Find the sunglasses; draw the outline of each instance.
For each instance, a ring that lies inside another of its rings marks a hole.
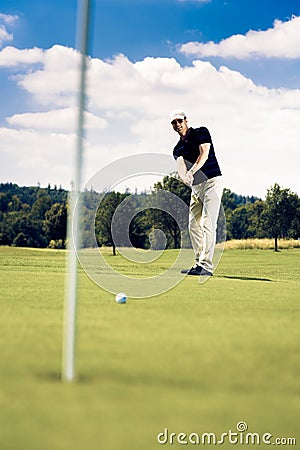
[[[177,124],[178,122],[180,124],[185,120],[180,118],[179,119],[175,119],[171,121],[171,123],[173,126]]]

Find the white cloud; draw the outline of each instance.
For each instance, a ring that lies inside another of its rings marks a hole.
[[[263,196],[271,185],[277,182],[300,193],[298,170],[300,163],[299,148],[300,90],[270,89],[256,85],[240,73],[223,66],[218,71],[211,63],[198,60],[190,67],[183,67],[173,58],[148,58],[132,64],[125,56],[121,55],[110,61],[105,61],[95,58],[89,60],[87,108],[86,121],[87,126],[84,173],[85,181],[98,169],[118,158],[132,154],[151,152],[171,154],[178,137],[171,128],[169,121],[169,111],[180,106],[186,111],[191,126],[206,125],[210,129],[225,178],[225,185],[239,194]],[[27,73],[20,73],[17,79],[20,87],[26,90],[32,99],[31,108],[41,109],[45,112],[16,114],[7,118],[8,125],[0,128],[0,153],[3,160],[1,180],[29,184],[38,180],[45,185],[49,182],[69,188],[71,177],[70,167],[75,135],[71,132],[74,121],[74,105],[78,90],[78,56],[74,50],[59,46],[55,46],[45,51],[39,50],[39,68],[33,63],[29,64]]]
[[[60,133],[44,132],[36,130],[14,129],[0,128],[0,150],[1,160],[6,162],[1,165],[0,172],[1,179],[5,181],[13,180],[22,185],[31,185],[40,182],[44,187],[49,182],[58,184],[62,183],[66,188],[70,187],[69,181],[71,178],[72,151],[75,143],[75,135],[68,135]]]
[[[3,25],[0,25],[0,46],[2,46],[4,42],[9,41],[13,39],[13,35],[8,33],[6,29]]]
[[[61,107],[67,107],[74,103],[74,94],[78,93],[79,85],[79,76],[78,72],[80,60],[78,53],[73,49],[58,45],[56,45],[45,51],[38,49],[31,49],[22,51],[18,51],[15,60],[13,57],[8,61],[15,61],[15,66],[21,63],[25,64],[27,59],[31,64],[38,63],[43,63],[43,68],[38,70],[29,71],[23,75],[18,76],[18,82],[21,87],[34,96],[35,100],[40,104],[45,105],[55,105]],[[1,53],[0,55],[0,66],[1,64]]]
[[[20,50],[12,46],[7,46],[0,51],[0,67],[12,67],[22,65],[29,65],[39,63],[43,61],[43,51],[37,48],[29,49],[24,49]]]
[[[182,53],[192,55],[199,57],[215,57],[245,59],[254,57],[275,58],[291,59],[300,58],[300,48],[299,44],[300,38],[300,17],[293,17],[285,22],[279,20],[275,20],[272,28],[262,31],[249,30],[245,35],[234,35],[217,43],[211,41],[207,43],[195,42],[189,42],[180,46],[178,50]]]
[[[70,108],[65,108],[46,111],[47,112],[30,113],[16,114],[8,118],[7,121],[12,127],[24,128],[34,130],[48,131],[58,133],[74,133],[76,129],[78,112],[78,108],[74,107],[68,107]],[[85,116],[86,129],[91,130],[104,129],[107,125],[107,121],[86,111]]]
[[[6,25],[12,25],[18,18],[18,16],[7,15],[2,13],[0,13],[0,46],[2,46],[4,42],[11,41],[13,38],[13,34],[10,34],[7,30]],[[1,24],[4,23],[5,25]]]
[[[11,15],[0,13],[0,21],[5,23],[11,25],[18,19],[18,16],[16,15]]]

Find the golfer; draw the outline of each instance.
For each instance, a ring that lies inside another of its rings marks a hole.
[[[189,212],[189,232],[195,256],[195,263],[193,267],[182,272],[188,275],[203,276],[212,276],[214,268],[213,261],[213,257],[216,241],[216,230],[223,188],[221,172],[215,153],[214,148],[209,131],[206,127],[194,128],[188,126],[186,114],[181,109],[176,109],[170,113],[171,124],[174,130],[179,134],[180,138],[173,151],[173,155],[176,161],[178,174],[181,180],[186,184],[192,188]]]

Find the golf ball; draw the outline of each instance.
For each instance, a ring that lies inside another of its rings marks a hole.
[[[117,303],[121,304],[125,304],[127,301],[127,295],[125,293],[121,292],[117,294],[116,293],[115,299]]]

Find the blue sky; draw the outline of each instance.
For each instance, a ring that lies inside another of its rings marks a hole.
[[[91,54],[95,71],[100,70],[93,84],[100,83],[94,93],[90,95],[89,108],[91,122],[102,131],[102,136],[90,125],[89,147],[90,167],[97,165],[97,142],[105,142],[105,148],[115,147],[110,153],[113,159],[151,148],[148,136],[151,122],[167,117],[169,109],[179,106],[195,111],[194,120],[206,121],[214,129],[219,142],[225,137],[221,114],[214,116],[213,104],[224,114],[240,115],[241,102],[249,101],[250,108],[244,104],[245,109],[253,110],[253,116],[245,116],[244,120],[249,122],[249,129],[254,128],[255,108],[260,108],[260,98],[264,96],[269,105],[261,119],[262,124],[269,117],[271,108],[278,122],[274,122],[274,133],[280,123],[284,123],[283,131],[290,138],[281,137],[290,149],[299,145],[299,138],[292,128],[288,130],[286,123],[296,123],[299,111],[300,59],[299,51],[300,2],[296,0],[277,1],[213,0],[207,1],[189,0],[94,0],[94,6]],[[5,140],[0,155],[3,163],[0,180],[31,184],[51,182],[68,186],[70,174],[62,169],[68,158],[55,174],[49,169],[42,177],[34,171],[36,161],[26,165],[26,175],[23,170],[22,151],[18,144],[25,137],[30,145],[28,132],[35,133],[31,146],[40,138],[46,140],[50,132],[41,121],[65,110],[66,116],[74,106],[74,100],[65,101],[68,89],[56,93],[51,76],[59,54],[76,45],[76,0],[1,0],[0,11],[0,77],[1,86],[0,125]],[[296,180],[278,172],[276,165],[266,181],[262,171],[260,185],[253,189],[251,174],[248,181],[242,175],[233,182],[231,172],[235,156],[224,143],[221,159],[227,173],[229,187],[240,193],[261,195],[275,181],[286,185],[290,179],[293,190],[299,191]],[[269,154],[261,159],[265,162],[272,158],[274,145],[271,122],[264,127],[256,130],[255,139],[265,139],[259,145],[268,149]],[[241,142],[251,141],[251,133],[233,119],[231,133],[226,123],[226,141],[230,135],[242,141],[235,144],[235,152],[240,152]],[[128,124],[124,118],[129,111],[141,120],[135,126],[127,130],[123,148],[111,131],[117,126],[123,132]],[[131,92],[144,92],[145,86],[158,104],[159,114],[155,118],[155,108],[148,106],[146,97],[141,111],[138,98],[133,101]],[[178,79],[182,78],[185,93],[180,97],[180,85],[174,88],[174,105],[171,96],[167,97],[168,85],[165,80],[178,70]],[[176,140],[168,128],[164,133],[164,122],[159,129],[165,153],[170,151]],[[192,101],[197,85],[196,77],[205,72],[207,91],[211,93],[211,100],[205,93],[205,79],[201,78],[201,91],[197,92],[199,115]],[[95,99],[103,87],[107,93],[111,89],[110,99],[114,96],[112,103],[107,98],[102,105],[100,95],[97,103]],[[253,159],[253,167],[259,165],[260,154],[256,153]],[[101,79],[105,71],[109,71],[110,85],[105,77],[101,87]],[[51,136],[55,142],[53,132],[61,139],[62,130],[53,129]],[[52,88],[52,98],[47,97],[47,85],[50,81]],[[68,69],[68,64],[61,63],[62,78]],[[228,97],[224,96],[220,82],[228,87]],[[65,140],[69,142],[71,131],[64,129]],[[130,86],[127,76],[136,81],[136,88]],[[45,158],[39,155],[43,167],[48,167]],[[235,168],[241,173],[242,159]],[[29,116],[30,113],[44,113],[44,116]],[[229,105],[234,97],[235,110]],[[15,57],[14,49],[23,50]],[[74,56],[66,52],[65,60]],[[249,155],[249,149],[245,147],[245,158]],[[99,69],[99,61],[107,64]],[[109,163],[109,157],[104,157],[105,163]],[[283,109],[285,117],[279,117]],[[139,78],[143,78],[143,89]],[[86,177],[92,172],[87,169]],[[201,61],[197,66],[193,61]],[[115,58],[122,53],[121,59]]]
[[[249,30],[263,30],[271,28],[275,19],[286,20],[294,15],[300,15],[300,2],[296,0],[278,1],[262,0],[213,0],[206,2],[187,0],[183,1],[169,0],[94,0],[93,29],[91,51],[93,56],[106,59],[120,53],[124,54],[132,61],[140,60],[147,56],[160,57],[174,57],[184,65],[191,63],[192,58],[179,55],[175,48],[178,44],[196,40],[217,42],[234,34],[245,34]],[[18,15],[19,19],[14,29],[14,45],[19,48],[30,48],[36,46],[46,49],[55,44],[59,44],[74,47],[76,42],[76,16],[77,0],[51,0],[51,2],[43,0],[2,0],[0,10],[6,14]],[[276,70],[267,70],[263,61],[257,60],[255,64],[231,59],[227,61],[232,69],[241,70],[255,81],[263,83],[271,87],[298,87],[300,79],[300,65],[299,60],[288,62],[288,71],[279,60],[268,61]],[[224,61],[219,58],[210,58],[218,66]]]

